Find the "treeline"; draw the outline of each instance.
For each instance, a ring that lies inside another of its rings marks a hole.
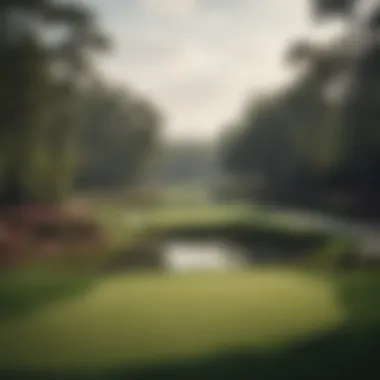
[[[98,23],[96,16],[89,8],[76,2],[66,2],[51,0],[5,0],[0,3],[0,95],[2,100],[0,107],[0,203],[5,204],[29,201],[54,201],[67,196],[72,190],[105,189],[127,187],[139,178],[156,142],[161,123],[161,114],[148,100],[138,97],[128,89],[118,88],[107,83],[99,77],[94,60],[96,54],[107,53],[111,47],[111,42]]]
[[[156,157],[154,164],[149,168],[151,169],[149,179],[155,183],[163,185],[194,183],[198,182],[206,185],[214,180],[218,173],[218,160],[211,144],[207,142],[195,141],[174,141],[169,142],[162,146],[160,152]]]
[[[380,216],[380,96],[380,46],[375,38],[378,34],[380,25],[380,7],[373,7],[360,19],[360,23],[363,46],[358,49],[358,41],[350,38],[352,14],[355,1],[333,0],[314,1],[316,14],[320,17],[339,16],[347,23],[347,34],[339,37],[325,46],[319,46],[311,42],[296,43],[290,50],[287,59],[294,65],[299,65],[299,74],[295,81],[282,90],[255,100],[248,106],[237,125],[233,125],[223,137],[221,144],[221,153],[224,170],[238,178],[249,179],[248,183],[261,183],[249,193],[254,200],[260,195],[268,202],[328,210],[355,216]]]

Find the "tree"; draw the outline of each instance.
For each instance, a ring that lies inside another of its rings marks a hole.
[[[0,194],[1,202],[9,203],[38,198],[56,198],[62,189],[66,190],[65,182],[69,182],[73,175],[72,154],[75,149],[71,149],[77,130],[77,111],[75,107],[79,81],[90,71],[86,59],[91,48],[105,48],[105,41],[97,26],[95,18],[87,8],[67,2],[63,3],[51,0],[5,0],[0,4],[0,16],[2,31],[0,39],[1,75],[1,94],[4,101],[0,109],[1,157],[1,183]],[[65,32],[53,38],[53,43],[49,38],[57,25],[64,26]]]
[[[302,55],[297,52],[297,59],[307,60],[306,69],[302,71],[296,82],[272,95],[250,106],[242,118],[241,125],[235,126],[235,132],[227,138],[222,146],[222,151],[224,166],[228,172],[234,173],[239,177],[259,177],[265,184],[266,197],[271,201],[292,203],[304,200],[311,203],[311,198],[318,198],[317,189],[322,179],[330,168],[334,159],[333,140],[339,137],[333,134],[330,125],[335,111],[325,97],[326,85],[333,71],[335,60],[327,54],[307,49],[303,49]]]
[[[380,207],[379,193],[380,189],[380,183],[378,176],[380,169],[380,131],[379,126],[380,114],[379,110],[380,102],[380,94],[378,89],[380,84],[380,48],[377,37],[379,31],[380,9],[379,4],[374,2],[372,6],[366,7],[360,12],[352,12],[348,25],[349,30],[359,26],[363,41],[352,40],[351,47],[355,54],[351,54],[350,77],[350,86],[343,104],[341,115],[342,135],[343,155],[332,178],[334,186],[343,191],[354,193],[365,202],[372,204],[372,208]],[[358,0],[355,5],[365,5]]]
[[[342,16],[344,17],[351,13],[358,2],[358,0],[312,0],[313,6],[313,12],[318,18],[322,18],[338,16]]]
[[[138,97],[130,91],[122,89],[116,89],[103,84],[94,84],[85,93],[82,99],[84,129],[80,135],[78,146],[80,153],[79,165],[76,177],[76,188],[82,190],[108,190],[123,189],[134,185],[139,182],[146,173],[148,163],[158,144],[158,136],[162,122],[161,114],[152,103]]]
[[[362,12],[355,12],[358,1],[325,1],[314,2],[318,12],[340,16],[347,20],[348,31],[346,35],[333,40],[323,47],[311,42],[302,42],[292,46],[287,59],[293,64],[302,64],[297,80],[286,88],[280,90],[265,104],[260,104],[237,126],[232,138],[227,139],[224,145],[225,168],[229,171],[253,175],[259,171],[265,176],[272,199],[295,202],[308,193],[313,196],[305,199],[305,205],[322,207],[330,196],[337,192],[355,194],[363,200],[359,208],[365,209],[364,203],[374,206],[379,204],[378,215],[380,215],[380,181],[377,174],[380,170],[380,132],[378,124],[380,117],[380,93],[378,89],[380,82],[380,46],[376,39],[378,21],[380,17],[380,7],[376,5]],[[359,48],[350,30],[357,27],[367,43]],[[337,85],[342,91],[334,95]]]
[[[155,162],[152,168],[151,179],[165,185],[178,183],[212,183],[215,179],[218,173],[218,164],[212,147],[208,143],[193,141],[180,141],[175,142],[168,142],[160,149],[160,153]]]

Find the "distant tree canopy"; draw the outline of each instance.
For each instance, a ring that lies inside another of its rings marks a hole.
[[[303,62],[303,68],[296,81],[284,89],[249,107],[238,123],[227,133],[221,145],[221,151],[224,167],[228,172],[254,177],[259,176],[264,179],[266,196],[272,201],[324,208],[328,198],[335,193],[353,194],[366,202],[370,202],[375,210],[380,204],[380,171],[380,47],[376,42],[359,52],[352,53],[353,45],[348,37],[332,41],[326,47],[317,46],[310,42],[294,45],[288,56],[292,63]],[[326,1],[313,2],[321,10],[347,16],[352,11],[353,1]],[[371,41],[374,31],[369,24],[380,8],[373,7],[363,21],[363,34],[367,33]],[[336,93],[337,88],[344,89]],[[380,207],[377,212],[380,217]]]
[[[212,148],[211,144],[200,142],[170,142],[162,146],[159,154],[156,159],[154,164],[151,168],[151,173],[150,178],[157,183],[166,184],[171,184],[189,182],[211,182],[217,176],[218,168],[217,157]]]
[[[110,42],[98,23],[96,17],[89,8],[76,2],[52,0],[2,0],[0,4],[0,96],[2,100],[0,106],[0,204],[36,200],[56,200],[66,195],[75,186],[96,186],[107,183],[117,186],[140,167],[139,161],[152,144],[158,122],[158,113],[147,103],[111,89],[100,88],[94,89],[93,83],[98,81],[92,57],[95,53],[106,52],[110,46]],[[128,174],[121,175],[122,165]],[[103,139],[104,146],[99,143],[96,138]],[[78,160],[81,164],[78,175]]]
[[[345,16],[351,13],[354,7],[358,2],[358,0],[313,0],[313,8],[314,13],[317,17],[322,18],[334,16],[341,16],[341,15]]]
[[[123,89],[117,89],[103,85],[93,85],[83,98],[84,107],[83,118],[84,127],[79,139],[80,157],[75,184],[77,189],[82,190],[96,189],[101,190],[124,189],[134,185],[147,173],[150,159],[156,151],[162,119],[161,115],[154,105]]]

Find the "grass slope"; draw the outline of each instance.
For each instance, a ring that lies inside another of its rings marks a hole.
[[[216,352],[221,349],[250,345],[264,347],[303,337],[338,324],[345,316],[328,284],[320,280],[284,271],[280,272],[254,272],[190,276],[142,276],[113,278],[100,284],[91,293],[26,317],[5,323],[0,326],[0,340],[5,344],[6,350],[0,354],[0,365],[32,365],[56,368],[113,366],[128,363],[144,363]]]
[[[365,375],[365,368],[380,369],[375,358],[380,340],[380,309],[377,302],[380,280],[375,276],[346,275],[338,276],[314,275],[286,270],[267,270],[222,274],[175,276],[142,275],[109,278],[82,296],[44,309],[27,316],[4,322],[0,325],[0,366],[5,378],[68,379],[72,378],[151,379],[220,379],[251,378],[256,375],[260,379],[327,379],[378,378]]]

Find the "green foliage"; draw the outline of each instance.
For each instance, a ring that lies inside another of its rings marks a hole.
[[[355,244],[352,240],[347,237],[336,237],[335,239],[331,239],[324,247],[319,247],[312,252],[306,255],[304,262],[303,262],[307,267],[324,269],[331,270],[337,269],[344,266],[346,260],[350,260],[353,254],[355,258]]]
[[[97,26],[94,16],[84,7],[47,0],[30,2],[16,1],[11,3],[6,2],[0,6],[0,15],[3,29],[0,44],[1,68],[1,96],[3,100],[0,115],[3,166],[0,178],[0,197],[2,202],[13,202],[37,199],[57,198],[61,189],[66,192],[72,177],[72,160],[66,158],[72,155],[72,141],[78,129],[78,113],[74,106],[77,100],[79,91],[79,80],[91,70],[86,61],[88,50],[93,48],[96,39],[102,35]],[[46,42],[42,36],[51,34],[51,29],[58,25],[66,27],[69,32],[51,44]],[[22,16],[25,21],[21,24],[16,16]],[[33,21],[39,23],[37,28]]]
[[[155,150],[161,125],[161,115],[154,105],[126,90],[116,90],[105,85],[98,84],[90,87],[83,95],[82,99],[84,112],[83,117],[84,127],[79,137],[78,146],[80,153],[80,159],[75,184],[77,189],[82,190],[108,191],[119,189],[123,190],[136,184],[146,175],[148,164]]]
[[[379,196],[380,182],[377,174],[380,169],[379,99],[380,61],[379,47],[374,45],[356,59],[349,49],[350,44],[340,37],[323,46],[314,46],[312,42],[299,44],[291,49],[290,58],[293,62],[303,62],[303,68],[296,81],[260,102],[256,101],[250,105],[238,124],[228,131],[221,144],[221,153],[223,165],[226,171],[238,177],[259,178],[262,183],[261,191],[267,201],[327,209],[331,198],[339,194],[350,194],[361,199],[363,203],[340,209],[341,212],[352,213],[356,207],[356,214],[379,216]],[[347,85],[351,83],[346,92],[336,103],[331,96],[332,86],[338,84]],[[323,7],[342,12],[349,2],[341,1],[325,1]],[[258,194],[252,191],[250,196],[258,198]],[[342,74],[346,75],[349,79],[342,79]]]
[[[94,70],[93,54],[106,51],[110,45],[108,38],[99,27],[97,18],[88,6],[74,2],[61,2],[54,0],[37,0],[28,2],[17,0],[13,2],[4,2],[0,7],[1,32],[0,43],[0,95],[3,100],[0,107],[0,202],[7,203],[39,200],[48,201],[60,200],[69,194],[73,187],[87,190],[94,187],[122,187],[135,181],[145,169],[145,163],[155,143],[160,122],[160,114],[151,104],[126,92],[95,84],[97,76]],[[60,26],[64,27],[65,33],[56,33]],[[17,17],[22,14],[24,22],[19,23]]]
[[[218,173],[218,168],[217,157],[211,144],[203,142],[171,142],[161,146],[160,153],[151,168],[150,176],[151,180],[168,187],[172,184],[179,184],[183,186],[188,183],[203,182],[206,186],[213,181]]]
[[[315,185],[324,167],[330,163],[329,148],[332,144],[326,146],[326,137],[332,134],[320,127],[326,124],[326,115],[330,113],[330,108],[322,98],[323,80],[311,67],[309,72],[294,84],[284,91],[272,97],[246,113],[241,125],[236,126],[233,140],[228,138],[222,149],[224,166],[228,171],[241,176],[259,178],[263,186],[261,190],[267,198],[277,201],[301,200],[304,196],[308,202],[315,196],[317,189]]]

